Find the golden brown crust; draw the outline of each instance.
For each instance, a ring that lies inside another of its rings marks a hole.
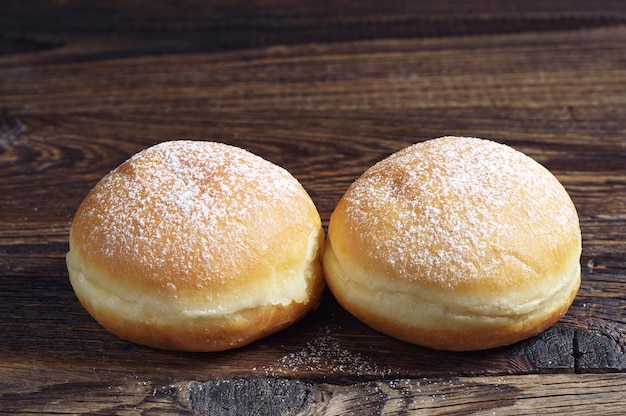
[[[576,296],[580,282],[580,267],[575,264],[572,270],[563,272],[564,279],[568,280],[568,285],[548,299],[522,312],[499,315],[490,315],[487,307],[481,311],[474,311],[444,302],[445,293],[439,293],[430,297],[413,288],[394,287],[383,281],[381,277],[368,279],[371,289],[354,282],[346,274],[334,255],[332,245],[327,242],[323,262],[328,285],[338,302],[348,311],[373,328],[401,340],[430,348],[453,351],[465,351],[486,349],[508,345],[538,334],[552,325],[564,315]],[[359,270],[363,276],[368,274],[357,267],[349,271]],[[472,294],[466,294],[471,298]]]
[[[244,346],[254,341],[284,329],[302,318],[318,304],[325,286],[323,281],[321,267],[318,262],[314,268],[306,301],[301,303],[293,302],[287,305],[267,304],[229,314],[192,317],[181,315],[177,316],[169,315],[168,319],[136,319],[131,316],[121,314],[117,304],[105,302],[89,293],[81,293],[85,288],[79,284],[73,284],[83,307],[105,328],[120,338],[158,349],[197,352],[214,352],[227,350]]]
[[[361,176],[347,191],[331,216],[324,260],[326,281],[341,304],[358,317],[375,328],[406,341],[435,348],[453,350],[481,349],[508,344],[538,333],[556,321],[569,307],[579,287],[581,241],[577,213],[566,191],[551,173],[528,157],[508,147],[481,139],[445,137],[409,147],[376,164]]]
[[[155,347],[200,351],[219,350],[242,345],[281,328],[298,319],[319,301],[323,279],[319,263],[323,244],[323,232],[319,215],[311,199],[295,178],[283,169],[242,149],[213,142],[176,141],[163,143],[138,153],[101,180],[85,199],[77,211],[70,230],[70,249],[67,260],[71,281],[79,298],[89,312],[107,328],[124,339]]]

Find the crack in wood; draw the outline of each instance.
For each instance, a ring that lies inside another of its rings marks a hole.
[[[575,360],[574,369],[576,373],[595,373],[618,372],[626,370],[626,356],[619,344],[608,335],[584,329],[577,329],[574,334],[573,341],[574,358]]]
[[[579,338],[577,335],[577,331],[575,331],[572,341],[573,352],[574,364],[574,371],[577,375],[578,374],[582,373],[580,365],[581,359],[581,354],[579,342]]]
[[[594,331],[587,329],[570,327],[563,325],[555,325],[537,336],[516,346],[517,351],[513,354],[521,357],[530,363],[530,368],[534,368],[541,373],[572,372],[577,374],[592,373],[618,372],[626,370],[626,356],[618,340],[610,334],[611,328],[601,328]]]

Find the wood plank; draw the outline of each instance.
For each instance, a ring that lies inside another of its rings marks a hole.
[[[160,113],[235,110],[245,113],[259,109],[284,108],[325,112],[347,110],[392,111],[427,108],[478,107],[566,108],[593,105],[621,105],[625,101],[621,50],[626,35],[622,26],[573,33],[505,35],[483,38],[478,43],[475,38],[386,40],[366,42],[272,48],[264,50],[209,54],[170,55],[106,61],[40,65],[29,66],[28,71],[17,71],[14,66],[0,66],[0,76],[8,81],[2,85],[5,112],[58,114],[75,108],[83,113],[101,113],[156,112]]]
[[[310,414],[329,415],[357,414],[362,415],[400,415],[422,413],[437,415],[450,414],[473,414],[478,415],[511,414],[558,414],[587,415],[591,414],[622,415],[626,400],[626,374],[596,375],[572,375],[556,374],[507,376],[394,379],[341,384],[280,378],[241,378],[209,381],[147,380],[140,377],[120,378],[114,381],[58,383],[31,394],[24,392],[17,394],[5,394],[2,411],[13,414],[51,413],[146,414],[209,414],[213,416],[232,415],[287,414],[298,415]]]
[[[621,331],[625,324],[612,318],[602,318],[598,311],[585,317],[586,309],[577,300],[571,313],[560,323],[538,336],[511,346],[492,350],[467,353],[440,352],[403,343],[368,328],[339,307],[330,294],[326,294],[319,308],[300,322],[282,332],[240,349],[215,354],[187,354],[153,350],[121,341],[110,334],[89,317],[76,300],[66,279],[16,277],[0,279],[3,292],[0,296],[0,335],[6,360],[16,366],[24,366],[35,372],[65,374],[72,379],[86,372],[105,375],[108,370],[136,376],[161,377],[174,373],[189,379],[251,375],[258,377],[345,378],[352,379],[362,377],[376,378],[495,374],[613,372],[626,370]],[[25,379],[8,368],[5,374],[0,374],[4,391],[22,388]],[[593,307],[599,311],[610,311],[599,297]]]
[[[28,2],[12,2],[4,5],[0,20],[0,56],[21,55],[10,62],[73,61],[97,60],[140,56],[221,51],[315,42],[322,43],[357,40],[448,37],[508,33],[573,31],[620,24],[626,20],[626,13],[620,2],[606,1],[591,3],[579,0],[564,3],[557,0],[538,2],[507,3],[505,7],[486,1],[474,1],[468,5],[448,0],[429,2],[392,1],[355,3],[348,1],[333,2],[320,7],[318,2],[310,0],[294,3],[283,1],[209,3],[185,2],[175,7],[134,0],[131,4],[105,4],[91,5],[60,3],[48,0],[38,2],[35,8]]]

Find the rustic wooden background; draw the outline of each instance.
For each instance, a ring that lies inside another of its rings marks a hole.
[[[88,413],[95,414],[401,414],[423,411],[430,414],[594,413],[623,414],[626,404],[626,5],[620,1],[382,1],[141,1],[8,1],[0,5],[0,414]],[[579,211],[583,236],[583,283],[569,314],[543,334],[509,347],[474,353],[439,352],[405,344],[371,330],[343,311],[327,292],[320,307],[295,326],[241,349],[222,353],[194,354],[159,351],[123,342],[102,329],[80,306],[69,285],[64,260],[71,217],[90,188],[107,172],[144,147],[177,137],[216,140],[246,148],[290,170],[311,194],[326,225],[333,208],[349,184],[372,164],[411,143],[448,134],[477,136],[507,143],[547,166],[564,183]]]

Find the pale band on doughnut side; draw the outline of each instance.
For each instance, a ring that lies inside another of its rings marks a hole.
[[[376,164],[355,181],[342,198],[331,217],[323,262],[328,286],[342,306],[375,329],[411,343],[443,350],[478,350],[507,345],[540,333],[563,316],[573,301],[580,284],[581,234],[576,210],[568,194],[556,178],[539,163],[507,146],[475,138],[444,137],[411,146]]]
[[[319,302],[324,286],[320,260],[324,235],[319,215],[311,199],[296,179],[283,169],[245,150],[219,143],[195,141],[173,141],[159,144],[138,153],[102,179],[83,201],[72,222],[67,262],[71,283],[81,303],[103,326],[121,338],[156,348],[192,351],[216,351],[239,347],[284,328],[301,318]]]

